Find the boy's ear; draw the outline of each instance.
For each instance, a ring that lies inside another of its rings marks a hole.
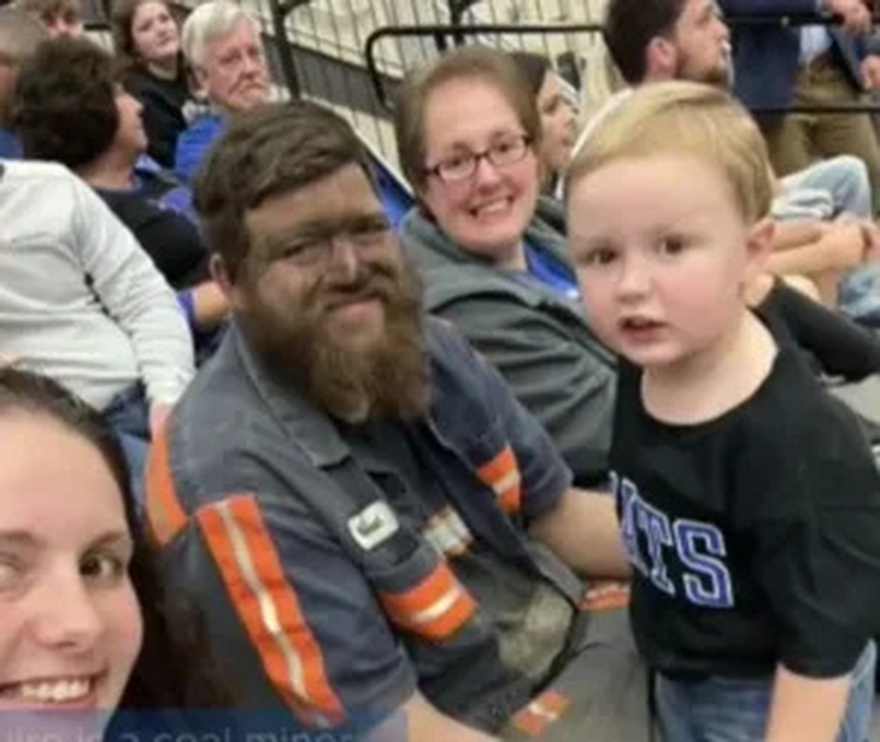
[[[773,251],[776,229],[774,219],[767,217],[758,222],[750,229],[746,239],[746,246],[748,265],[748,279],[755,277],[765,270],[764,267],[767,260]]]
[[[661,36],[656,36],[649,42],[646,52],[646,81],[668,80],[674,77],[676,67],[677,51],[672,43]]]

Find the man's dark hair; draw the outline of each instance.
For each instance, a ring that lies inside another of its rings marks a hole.
[[[12,126],[20,135],[25,157],[59,162],[74,170],[88,164],[110,147],[120,122],[116,102],[116,68],[112,56],[86,38],[58,38],[44,42],[29,61],[23,64],[16,82],[12,108]]]
[[[672,32],[683,11],[686,0],[609,0],[606,10],[605,23],[605,41],[611,56],[622,76],[631,85],[637,85],[644,81],[647,71],[647,50],[652,39]]]
[[[194,184],[194,205],[201,219],[204,237],[208,248],[222,258],[230,277],[233,281],[249,252],[250,240],[244,223],[246,212],[256,209],[268,198],[300,189],[353,164],[361,168],[375,188],[368,152],[349,124],[337,114],[322,106],[304,101],[293,101],[282,104],[269,104],[235,118],[225,133],[214,145],[201,165]]]

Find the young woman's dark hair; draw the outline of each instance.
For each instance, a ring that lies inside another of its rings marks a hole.
[[[535,98],[537,98],[546,78],[548,71],[552,70],[549,60],[544,56],[531,52],[517,51],[510,54],[522,74],[523,79],[527,81],[530,91]]]
[[[112,5],[111,26],[115,52],[122,65],[123,70],[127,73],[133,68],[143,67],[143,63],[135,43],[133,31],[134,20],[139,6],[149,2],[161,2],[166,5],[174,17],[174,8],[164,0],[116,0]],[[181,51],[178,57],[178,63],[182,69],[186,65]]]
[[[173,604],[161,578],[153,547],[144,532],[131,491],[128,467],[118,439],[101,415],[50,378],[9,366],[0,367],[0,415],[22,412],[44,417],[63,426],[89,443],[99,452],[112,475],[122,496],[126,520],[135,546],[128,573],[138,600],[143,620],[143,643],[119,706],[122,711],[160,711],[196,709],[218,709],[229,705],[228,695],[212,673],[202,624],[190,610]]]

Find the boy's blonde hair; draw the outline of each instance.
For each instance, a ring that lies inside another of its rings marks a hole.
[[[601,122],[579,149],[567,171],[565,187],[566,196],[576,181],[617,160],[668,155],[692,156],[720,170],[733,192],[738,210],[746,221],[755,222],[769,215],[773,197],[772,170],[765,141],[748,113],[725,92],[717,88],[690,82],[674,81],[646,85],[635,92]]]

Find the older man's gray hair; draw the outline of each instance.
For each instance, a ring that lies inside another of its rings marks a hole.
[[[189,63],[195,67],[203,67],[209,45],[216,39],[224,37],[242,22],[251,24],[255,34],[259,36],[260,28],[254,17],[237,5],[223,0],[201,4],[187,18],[182,29],[182,46],[184,55]]]

